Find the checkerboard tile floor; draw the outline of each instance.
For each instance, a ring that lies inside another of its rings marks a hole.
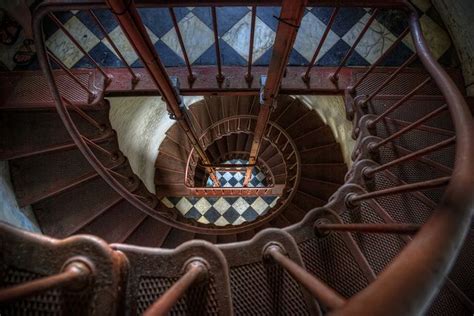
[[[245,222],[249,222],[254,221],[257,217],[265,215],[269,210],[277,204],[278,197],[274,196],[267,196],[263,197],[218,197],[220,198],[204,197],[199,198],[193,197],[166,197],[161,200],[168,207],[174,207],[180,211],[185,217],[193,219],[201,223],[206,224],[212,223],[218,226],[233,225],[239,225]]]
[[[245,172],[227,172],[217,172],[216,176],[220,183],[221,187],[243,187]],[[265,174],[260,171],[258,167],[254,167],[248,186],[251,187],[265,187],[267,184],[265,177]],[[225,162],[222,164],[232,164],[239,165],[248,164],[248,161],[239,159],[234,159]],[[213,187],[213,182],[209,177],[206,184],[207,187]]]
[[[249,222],[254,221],[257,217],[265,215],[271,208],[275,206],[278,199],[278,196],[268,196],[264,197],[225,197],[215,198],[175,197],[166,197],[161,200],[168,207],[174,207],[180,211],[185,217],[194,219],[201,223],[207,224],[212,223],[218,226],[233,225],[239,225],[245,222]],[[217,175],[222,187],[243,187],[244,172],[218,172]],[[256,166],[252,173],[252,177],[249,183],[249,187],[263,187],[267,185],[265,176]],[[245,160],[236,159],[224,162],[224,164],[248,164]],[[207,186],[212,186],[212,181],[208,180]]]
[[[193,65],[215,65],[216,60],[210,7],[182,7],[174,9],[189,58]],[[217,11],[218,33],[223,65],[246,65],[249,57],[248,51],[251,16],[251,7],[218,7]],[[380,13],[348,62],[349,66],[367,66],[375,61],[407,26],[407,20],[397,11],[386,11]],[[371,10],[360,8],[345,8],[341,9],[318,58],[317,64],[321,66],[335,66],[339,63],[369,18]],[[93,58],[105,67],[124,67],[105,37],[86,11],[69,11],[56,14],[59,19]],[[149,36],[165,66],[183,66],[184,62],[176,33],[167,8],[145,9],[138,9]],[[333,8],[323,7],[308,7],[303,18],[294,47],[289,60],[290,65],[307,65],[311,58],[329,20]],[[413,0],[421,16],[420,22],[435,56],[446,63],[451,63],[453,48],[449,37],[438,14],[428,0]],[[279,7],[258,7],[257,12],[253,60],[255,65],[268,65],[277,27],[277,21],[275,17],[279,15]],[[55,54],[70,68],[91,67],[90,61],[85,57],[53,22],[46,21],[44,27],[48,48]],[[142,67],[141,63],[123,34],[114,16],[107,10],[94,10],[96,15],[132,67]],[[398,66],[415,50],[409,35],[399,47],[392,52],[385,61],[385,65]],[[11,60],[11,51],[14,47],[0,47],[0,61],[6,68],[20,70],[25,68],[16,66]],[[37,69],[39,63],[35,62],[27,69]]]

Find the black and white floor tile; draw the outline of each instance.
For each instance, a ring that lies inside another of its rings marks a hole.
[[[239,225],[245,222],[253,221],[258,217],[266,214],[270,208],[276,205],[278,198],[277,196],[268,196],[264,197],[224,197],[216,198],[204,197],[200,198],[188,197],[166,197],[161,200],[167,207],[174,207],[180,211],[185,217],[194,219],[201,223],[207,224],[212,223],[218,226],[233,225]],[[243,187],[245,172],[227,172],[217,172],[217,176],[222,187]],[[267,185],[265,176],[256,166],[252,172],[252,176],[248,187],[263,187]],[[224,164],[248,164],[246,160],[235,159],[224,162]],[[207,186],[212,186],[212,181],[208,180]]]
[[[193,197],[180,197],[176,198],[170,197],[163,198],[162,201],[168,207],[174,207],[180,211],[185,217],[193,219],[201,223],[206,224],[212,223],[218,226],[235,225],[239,225],[246,222],[255,221],[257,217],[265,215],[269,210],[277,204],[278,197],[274,196],[267,196],[263,197],[218,197],[220,198],[204,197],[199,198]]]
[[[216,59],[210,7],[182,7],[174,9],[190,61],[194,65],[215,65]],[[218,7],[217,12],[218,31],[223,65],[245,65],[249,58],[248,54],[251,17],[251,7]],[[367,66],[374,62],[390,45],[407,26],[407,20],[397,11],[382,11],[377,17],[347,63],[352,66]],[[341,8],[316,63],[321,66],[335,66],[339,63],[369,18],[372,11],[361,8]],[[86,11],[69,11],[56,14],[59,19],[93,58],[105,67],[124,67],[119,59],[109,43]],[[183,55],[167,8],[146,9],[138,9],[151,40],[164,64],[169,67],[184,65]],[[332,8],[324,7],[308,7],[303,18],[294,47],[290,57],[289,65],[308,65],[332,13]],[[258,7],[257,12],[253,58],[254,65],[268,65],[276,32],[279,7]],[[432,6],[429,0],[412,0],[422,16],[420,20],[427,39],[436,57],[442,60],[452,47],[451,41],[437,13]],[[55,24],[46,20],[44,27],[48,48],[55,54],[69,67],[91,67],[90,61],[73,44]],[[122,32],[114,16],[107,10],[96,10],[95,12],[111,38],[121,51],[128,63],[135,67],[142,67],[141,63]],[[399,66],[414,50],[409,34],[387,59],[385,65]],[[8,47],[0,47],[0,60],[7,68],[22,70],[11,61],[12,55]],[[27,68],[34,69],[38,67],[38,63],[34,63]]]

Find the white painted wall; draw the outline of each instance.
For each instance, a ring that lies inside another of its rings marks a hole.
[[[169,119],[166,104],[158,97],[154,96],[152,97],[120,97],[108,98],[111,106],[110,113],[110,119],[112,127],[117,133],[118,141],[120,149],[129,160],[131,167],[134,172],[143,182],[150,192],[155,193],[154,175],[155,173],[155,162],[158,155],[159,146],[166,136],[166,132],[176,121]],[[202,99],[202,97],[184,97],[184,104],[191,104]]]

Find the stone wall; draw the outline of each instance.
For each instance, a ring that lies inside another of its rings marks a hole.
[[[433,4],[441,16],[450,34],[457,52],[460,59],[466,86],[467,94],[470,96],[474,96],[474,0],[432,0]]]

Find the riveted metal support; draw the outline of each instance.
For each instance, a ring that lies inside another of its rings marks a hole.
[[[249,164],[255,164],[257,160],[263,137],[270,117],[271,109],[278,94],[282,78],[283,78],[294,41],[295,41],[298,29],[305,11],[307,0],[284,0],[282,4],[276,36],[267,76],[263,80],[264,82],[260,97],[261,106],[256,125],[251,148],[249,158]],[[248,185],[252,172],[252,168],[247,168],[244,182],[244,186]]]
[[[125,0],[109,0],[107,2],[113,13],[119,12],[124,14],[115,14],[125,34],[140,58],[143,62],[153,81],[160,92],[163,100],[166,102],[169,110],[185,133],[196,152],[204,164],[212,164],[204,150],[199,143],[197,135],[193,128],[190,120],[182,109],[182,102],[180,97],[176,90],[179,86],[177,81],[173,86],[172,80],[168,75],[156,52],[134,3],[131,3]],[[213,181],[215,186],[220,186],[213,168],[208,168],[207,171]]]

